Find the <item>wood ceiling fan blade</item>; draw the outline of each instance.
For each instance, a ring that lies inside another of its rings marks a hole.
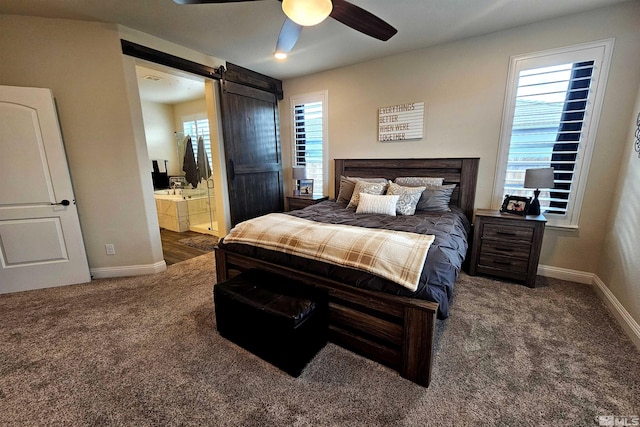
[[[288,18],[286,18],[284,22],[280,33],[277,42],[275,52],[286,53],[290,52],[293,48],[297,42],[301,33],[303,27]]]
[[[340,22],[358,31],[382,41],[386,41],[396,34],[398,30],[380,18],[365,10],[345,0],[332,0],[333,4],[333,9],[330,16]]]
[[[260,0],[172,0],[177,4],[183,5],[192,4],[201,4],[222,3],[242,2],[251,1],[262,1]]]

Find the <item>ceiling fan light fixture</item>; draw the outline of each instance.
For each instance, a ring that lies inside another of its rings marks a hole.
[[[286,16],[297,24],[304,26],[310,26],[317,25],[328,17],[332,10],[333,6],[331,0],[282,0],[282,9]]]
[[[274,55],[275,59],[279,60],[283,60],[287,59],[288,55],[287,53],[278,51],[275,51],[273,55]]]

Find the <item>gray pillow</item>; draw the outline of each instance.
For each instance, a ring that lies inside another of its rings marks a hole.
[[[389,195],[399,195],[399,199],[396,206],[396,212],[401,215],[414,215],[419,200],[426,187],[409,187],[401,186],[395,183],[390,183],[386,193]]]
[[[426,189],[422,193],[417,205],[416,210],[420,211],[435,212],[447,212],[451,211],[449,205],[452,194],[457,184],[447,184],[449,185],[435,186],[426,186]]]
[[[387,184],[388,180],[384,178],[370,178],[350,177],[340,176],[340,186],[336,200],[338,202],[349,203],[351,199],[355,185],[357,181],[361,181],[379,183],[383,183]]]
[[[436,186],[440,186],[443,184],[444,178],[436,177],[398,177],[393,181],[397,184],[404,186],[412,187],[429,185]]]
[[[357,208],[359,202],[360,194],[363,193],[377,195],[384,195],[386,191],[387,185],[386,183],[374,183],[362,181],[358,181],[355,185],[353,193],[348,205],[347,208]]]

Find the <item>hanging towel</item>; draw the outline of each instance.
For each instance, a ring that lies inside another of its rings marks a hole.
[[[183,166],[183,170],[185,173],[186,182],[191,184],[193,188],[196,188],[199,182],[199,177],[198,170],[193,150],[191,138],[190,136],[187,136],[186,141],[186,145]]]
[[[198,147],[197,151],[198,155],[197,163],[200,180],[201,179],[207,180],[211,175],[211,169],[208,158],[207,152],[205,151],[204,140],[201,135],[198,139]]]

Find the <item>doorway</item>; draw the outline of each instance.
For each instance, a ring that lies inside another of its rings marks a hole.
[[[219,223],[224,224],[225,213],[221,209],[223,193],[217,190],[213,174],[219,166],[214,155],[218,144],[217,123],[211,123],[210,109],[207,104],[213,101],[206,96],[207,83],[205,78],[159,65],[140,60],[135,62],[149,161],[149,169],[154,182],[154,195],[160,228],[187,236],[194,232],[217,237],[220,233]]]

